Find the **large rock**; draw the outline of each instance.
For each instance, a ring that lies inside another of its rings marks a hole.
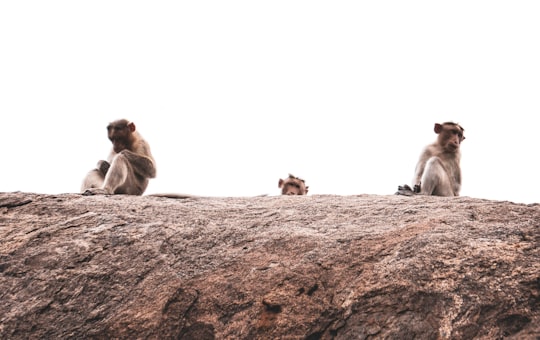
[[[0,339],[89,338],[144,338],[243,339],[266,338],[348,339],[385,338],[397,339],[494,338],[540,339],[540,206],[474,199],[465,197],[453,198],[389,196],[314,196],[235,198],[200,198],[181,200],[154,197],[55,195],[20,193],[0,193]]]

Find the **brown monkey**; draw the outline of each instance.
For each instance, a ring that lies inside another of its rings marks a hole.
[[[460,154],[460,148],[461,142],[465,139],[464,130],[460,125],[452,122],[446,122],[442,124],[435,123],[434,130],[438,135],[436,142],[427,146],[422,153],[416,166],[412,189],[407,185],[399,186],[396,194],[407,195],[419,194],[441,196],[459,196],[461,185]]]
[[[149,145],[136,130],[135,123],[122,119],[110,123],[107,127],[109,140],[112,142],[112,150],[107,161],[101,160],[98,162],[97,167],[89,172],[83,182],[81,190],[84,195],[105,194],[117,194],[142,195],[146,189],[150,178],[156,177],[156,169],[155,162],[151,154]]]
[[[288,178],[284,180],[283,179],[279,179],[278,187],[282,189],[282,195],[307,195],[309,187],[305,185],[305,181],[290,174]]]

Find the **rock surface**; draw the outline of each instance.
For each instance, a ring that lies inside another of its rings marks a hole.
[[[540,339],[540,205],[527,205],[462,197],[452,198],[361,195],[357,196],[313,196],[234,198],[199,198],[180,200],[155,197],[56,195],[0,192],[0,339],[53,338],[127,338],[246,339],[360,339],[383,338],[396,339],[497,338]]]

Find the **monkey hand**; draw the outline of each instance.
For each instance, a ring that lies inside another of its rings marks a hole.
[[[421,189],[421,184],[416,184],[415,186],[414,184],[413,192],[416,193],[420,193]]]
[[[110,167],[110,165],[107,161],[103,160],[100,160],[97,164],[97,169],[105,176],[107,173]]]

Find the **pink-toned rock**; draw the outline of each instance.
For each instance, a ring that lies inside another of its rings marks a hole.
[[[527,205],[460,197],[454,198],[359,195],[355,196],[287,196],[244,198],[199,198],[179,200],[145,196],[83,196],[75,194],[49,195],[22,193],[0,193],[0,339],[87,338],[286,339],[447,339],[540,338],[540,205]]]

